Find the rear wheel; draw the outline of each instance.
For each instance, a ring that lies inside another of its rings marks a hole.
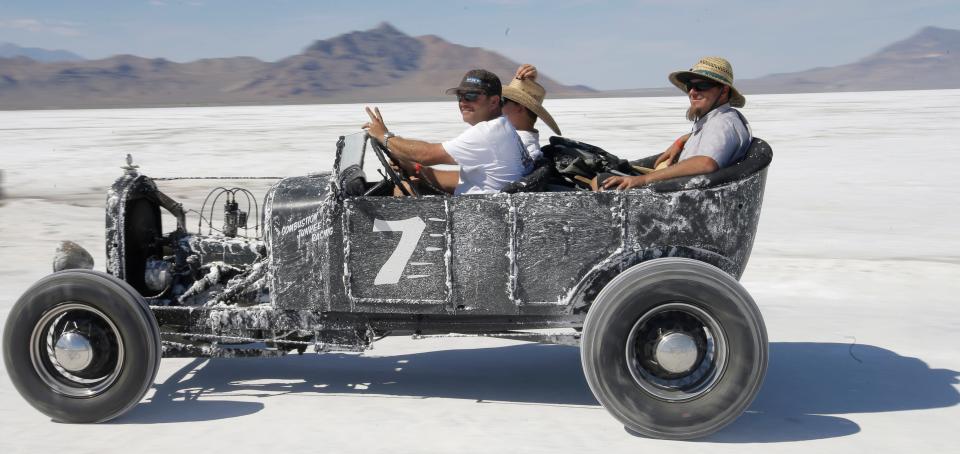
[[[746,290],[732,277],[710,264],[683,258],[665,258],[642,263],[617,276],[601,291],[587,315],[581,345],[582,364],[591,390],[604,407],[628,428],[643,435],[656,438],[685,439],[701,437],[717,431],[737,418],[753,400],[763,381],[767,365],[767,335],[760,312]]]
[[[125,282],[101,273],[85,270],[66,270],[46,277],[29,289],[10,310],[3,334],[3,355],[6,369],[18,391],[31,405],[57,421],[80,423],[106,421],[122,414],[138,403],[153,382],[161,356],[159,331],[155,318],[142,297]]]

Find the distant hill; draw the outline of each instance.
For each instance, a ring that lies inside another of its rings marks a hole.
[[[519,63],[485,49],[453,44],[433,35],[410,37],[385,23],[372,30],[348,33],[328,40],[317,41],[301,53],[276,62],[245,84],[234,88],[233,93],[283,99],[297,98],[304,96],[344,101],[445,99],[442,91],[457,84],[467,69],[485,68],[498,74],[505,84],[511,79]],[[563,85],[543,75],[537,79],[553,95],[580,95],[595,92],[588,87]]]
[[[443,89],[456,85],[466,70],[477,67],[489,68],[507,82],[520,64],[491,51],[452,44],[436,36],[411,37],[384,23],[371,30],[353,32],[313,43],[300,53],[272,63],[248,57],[208,59],[185,63],[123,55],[96,61],[43,63],[24,58],[0,59],[0,108],[52,108],[313,103],[336,102],[375,102],[444,99]],[[587,87],[562,85],[543,75],[538,80],[555,96],[583,96],[595,92]]]
[[[373,29],[353,32],[312,43],[300,53],[271,63],[249,57],[215,58],[183,63],[124,55],[99,60],[47,62],[37,55],[0,58],[0,109],[269,104],[402,101],[447,99],[442,90],[456,84],[468,68],[482,67],[493,71],[508,82],[519,63],[485,49],[458,45],[432,35],[411,37],[385,22]],[[744,94],[960,88],[960,30],[927,27],[912,35],[854,63],[736,81]],[[552,97],[673,96],[678,92],[671,87],[608,91],[597,91],[583,85],[563,85],[541,74],[540,80]]]
[[[960,30],[926,27],[907,39],[894,43],[871,55],[856,62],[840,66],[816,68],[799,72],[771,75],[755,79],[741,81],[736,84],[746,93],[776,93],[929,89],[943,89],[960,88]]]
[[[51,50],[39,48],[25,47],[21,47],[12,43],[0,43],[0,58],[26,57],[39,62],[72,61],[80,61],[85,59],[74,53],[63,50]]]

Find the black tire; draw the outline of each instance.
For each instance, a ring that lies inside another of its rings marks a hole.
[[[88,270],[66,270],[48,276],[36,283],[21,296],[9,313],[3,335],[3,357],[8,374],[19,393],[33,406],[56,421],[72,423],[91,423],[107,421],[121,415],[137,404],[151,386],[156,375],[162,354],[158,325],[153,314],[142,297],[126,283],[109,275]],[[73,369],[60,363],[60,340],[65,334],[81,333],[90,354]]]
[[[748,293],[734,278],[709,264],[685,258],[665,258],[642,263],[623,272],[604,287],[587,313],[581,344],[581,357],[585,376],[594,395],[605,408],[631,431],[652,438],[681,439],[699,438],[715,432],[733,421],[750,405],[760,388],[767,369],[768,350],[766,329],[759,310]],[[663,340],[668,338],[696,348],[674,350]]]

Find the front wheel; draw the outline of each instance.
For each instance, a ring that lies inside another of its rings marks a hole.
[[[588,384],[599,402],[629,429],[648,437],[674,439],[693,439],[713,433],[736,419],[751,403],[759,390],[766,372],[768,355],[766,330],[760,312],[746,290],[733,278],[719,269],[703,262],[682,258],[665,258],[642,263],[623,272],[604,287],[587,314],[581,345],[581,359]]]
[[[3,355],[6,368],[15,387],[31,405],[57,421],[76,423],[102,422],[117,417],[139,402],[151,385],[158,369],[162,352],[158,327],[155,318],[141,296],[125,282],[101,273],[85,270],[68,270],[52,274],[31,287],[15,304],[8,315],[3,335]]]

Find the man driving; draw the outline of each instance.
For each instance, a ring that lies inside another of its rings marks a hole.
[[[463,121],[472,125],[457,137],[442,143],[433,143],[396,136],[388,130],[378,108],[366,108],[370,121],[363,126],[370,136],[385,146],[391,153],[396,163],[410,174],[427,180],[454,195],[497,192],[503,187],[532,171],[533,162],[523,145],[514,127],[502,113],[502,89],[500,79],[491,72],[481,69],[474,69],[466,73],[458,86],[447,90],[446,94],[456,94]],[[459,166],[459,171],[446,171],[427,167],[438,164],[454,164]]]

